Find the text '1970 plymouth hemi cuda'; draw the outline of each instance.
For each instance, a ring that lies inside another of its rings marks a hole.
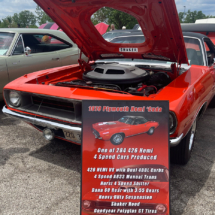
[[[76,65],[69,66],[41,71],[25,75],[5,86],[4,91],[4,97],[6,104],[2,111],[7,115],[21,119],[43,132],[46,139],[58,138],[70,141],[77,144],[81,144],[82,100],[138,100],[142,101],[169,100],[169,130],[172,162],[186,164],[190,158],[193,146],[198,119],[204,112],[208,105],[215,106],[215,80],[214,57],[215,51],[213,43],[207,36],[195,33],[182,33],[177,11],[174,0],[149,0],[145,1],[135,0],[126,1],[122,0],[97,1],[81,0],[74,1],[68,0],[35,0],[45,11],[78,46],[89,59],[88,63],[82,60],[81,55]],[[104,40],[91,21],[90,16],[103,7],[110,7],[128,13],[136,18],[140,25],[145,39],[144,43],[112,43]]]

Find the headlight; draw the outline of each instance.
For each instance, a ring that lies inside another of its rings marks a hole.
[[[166,211],[166,206],[162,204],[158,204],[156,207],[157,213],[160,213],[158,214],[162,213],[161,214],[167,212]]]
[[[9,96],[10,104],[16,107],[20,106],[21,102],[21,97],[19,93],[15,91],[10,91]]]
[[[91,201],[87,200],[84,200],[82,203],[83,208],[87,209],[88,208],[91,206]]]
[[[175,132],[177,125],[177,120],[176,115],[172,112],[170,112],[169,115],[169,130],[170,134],[173,134]]]

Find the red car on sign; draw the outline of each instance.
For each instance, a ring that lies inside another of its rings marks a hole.
[[[96,138],[106,140],[110,140],[113,145],[118,145],[122,143],[125,137],[128,137],[144,133],[151,135],[153,134],[155,129],[159,126],[159,123],[154,121],[149,121],[143,117],[141,116],[136,116],[138,117],[132,116],[124,116],[117,121],[107,122],[100,122],[93,124],[93,132]]]

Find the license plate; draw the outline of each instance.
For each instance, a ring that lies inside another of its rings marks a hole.
[[[63,130],[65,138],[68,140],[70,140],[74,142],[81,143],[81,133],[79,132],[71,131]]]

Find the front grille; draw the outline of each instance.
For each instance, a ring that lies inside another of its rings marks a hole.
[[[48,117],[48,118],[62,121],[74,124],[81,124],[82,122],[82,102],[81,100],[77,100],[58,97],[42,95],[40,94],[35,94],[24,92],[20,92],[21,98],[21,105],[15,109],[31,113],[44,117]],[[10,90],[5,90],[4,92],[7,103],[10,107],[9,97],[9,94]]]
[[[74,107],[73,103],[69,102],[62,101],[58,101],[51,99],[43,98],[36,96],[32,96],[32,103],[36,105],[41,105],[41,107],[44,106],[42,107],[47,107],[56,109],[69,111],[74,112]]]

